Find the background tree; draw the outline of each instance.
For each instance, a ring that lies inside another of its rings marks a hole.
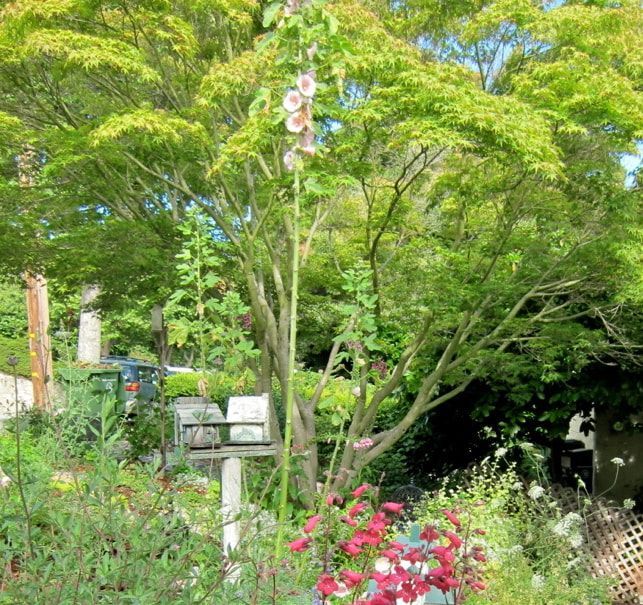
[[[193,205],[209,215],[228,246],[253,313],[256,344],[261,352],[259,389],[269,392],[273,373],[286,391],[292,246],[301,247],[303,282],[328,266],[346,271],[366,261],[371,278],[342,292],[329,280],[342,305],[335,323],[338,330],[316,388],[309,397],[295,396],[294,442],[308,449],[305,486],[312,491],[317,474],[315,411],[347,348],[360,369],[356,399],[336,488],[394,445],[421,416],[458,395],[517,350],[536,357],[565,342],[578,346],[581,358],[589,351],[626,353],[630,343],[619,325],[615,294],[634,272],[632,249],[635,195],[624,189],[618,154],[632,150],[641,121],[636,44],[640,15],[634,2],[599,5],[489,2],[484,7],[470,3],[370,6],[347,0],[329,5],[327,14],[314,4],[325,24],[306,33],[320,45],[314,64],[329,77],[319,88],[316,110],[322,124],[316,137],[324,153],[311,162],[303,188],[302,220],[309,227],[297,242],[284,203],[292,180],[281,163],[285,149],[279,105],[293,69],[289,53],[275,51],[274,36],[288,37],[292,21],[276,3],[267,9],[265,22],[285,20],[277,32],[265,31],[259,5],[247,0],[214,7],[196,1],[104,3],[24,0],[5,6],[0,33],[0,111],[20,121],[26,135],[45,157],[41,193],[72,193],[73,208],[123,224],[172,225]],[[415,395],[396,425],[372,434],[380,406],[401,387]],[[352,443],[369,434],[374,448],[356,452]]]

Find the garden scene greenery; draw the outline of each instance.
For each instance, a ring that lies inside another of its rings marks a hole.
[[[593,497],[577,477],[578,513],[564,511],[549,488],[558,477],[550,463],[576,414],[592,429],[592,410],[609,413],[625,436],[640,433],[642,258],[639,170],[642,134],[640,5],[633,1],[456,0],[452,2],[353,0],[7,0],[0,7],[0,366],[9,383],[11,414],[0,429],[0,603],[294,603],[384,605],[402,603],[608,605],[613,578],[591,577],[586,525]],[[209,397],[225,414],[230,396],[269,394],[271,457],[242,459],[238,547],[224,547],[219,462],[198,465],[174,442],[174,401],[180,397]],[[76,362],[82,294],[96,286],[104,352],[193,370],[162,377],[155,401],[126,415],[116,393],[89,400],[87,383],[66,378],[59,368],[87,368]],[[48,278],[51,350],[54,366],[47,403],[25,411],[18,392],[18,376],[31,377],[23,279],[37,273]],[[150,313],[161,306],[168,337],[162,352],[151,334]],[[640,495],[615,507],[640,507]],[[627,461],[613,458],[614,476]]]

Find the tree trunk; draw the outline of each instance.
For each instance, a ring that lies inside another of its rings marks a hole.
[[[77,357],[78,361],[90,363],[98,364],[100,360],[101,350],[101,320],[98,312],[92,308],[92,304],[100,294],[100,287],[96,285],[88,285],[83,288],[81,299],[81,308],[79,328],[78,347]]]

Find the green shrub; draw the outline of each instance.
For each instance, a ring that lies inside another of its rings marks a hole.
[[[201,395],[200,383],[206,385],[206,394],[215,402],[225,405],[229,396],[254,394],[254,378],[250,370],[237,376],[223,372],[209,372],[205,373],[197,372],[174,374],[165,378],[165,394],[168,399],[179,397],[195,397]]]
[[[20,376],[27,377],[31,377],[31,372],[29,350],[29,346],[27,338],[10,338],[0,334],[0,372],[9,374],[13,374],[14,370],[7,362],[8,357],[13,356],[17,357],[18,361],[16,368],[16,373]]]

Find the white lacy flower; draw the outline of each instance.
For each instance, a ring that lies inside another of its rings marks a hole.
[[[625,465],[625,463],[623,459],[619,457],[615,457],[611,459],[611,462],[618,467],[621,467]]]
[[[568,538],[570,545],[574,548],[579,548],[582,546],[583,542],[583,538],[581,534],[573,534]]]
[[[533,485],[528,491],[528,495],[531,499],[536,500],[537,500],[542,497],[545,493],[545,489],[541,486],[537,485]]]
[[[511,488],[515,490],[519,490],[522,489],[523,485],[522,482],[518,481],[515,481],[511,486]]]
[[[545,577],[540,574],[534,574],[531,581],[532,587],[535,590],[541,590],[545,585],[546,581]]]
[[[504,447],[501,447],[497,449],[494,455],[498,458],[503,457],[507,454],[508,450]]]
[[[301,94],[296,90],[292,89],[287,92],[284,98],[283,102],[283,106],[286,111],[290,113],[293,113],[300,109],[303,101]]]
[[[623,502],[623,507],[629,510],[631,510],[634,508],[636,504],[635,500],[634,500],[630,498],[626,498]]]
[[[308,74],[303,74],[298,77],[297,82],[297,86],[300,92],[306,97],[311,98],[314,96],[316,89],[316,83],[312,76]]]

